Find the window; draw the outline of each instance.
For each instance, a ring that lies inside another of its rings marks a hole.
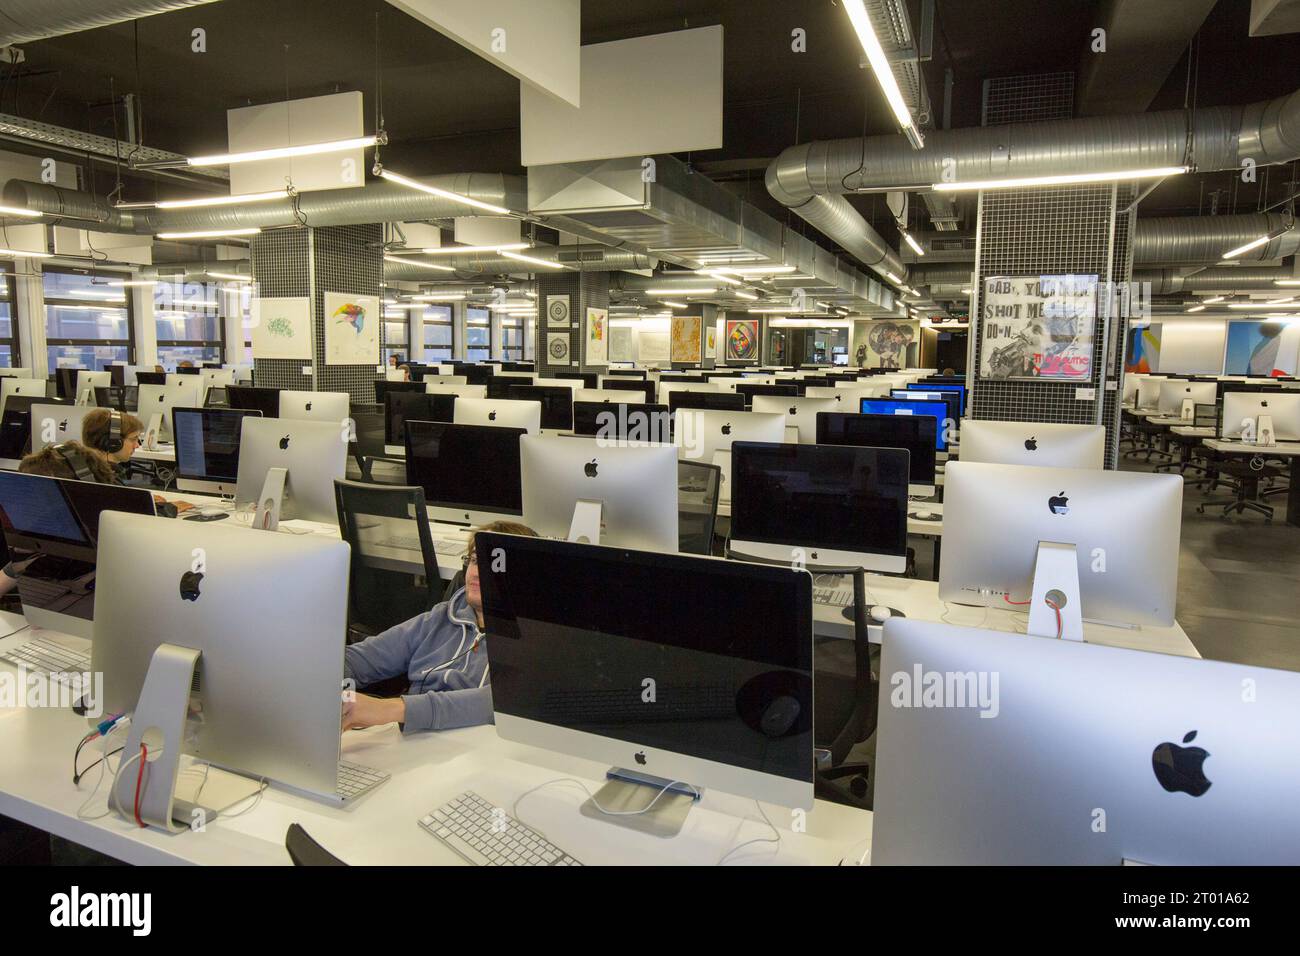
[[[524,361],[530,361],[535,359],[536,324],[536,319],[530,317],[525,320],[523,355]]]
[[[48,267],[43,274],[48,363],[51,371],[61,367],[103,370],[116,361],[130,363],[134,361],[134,338],[131,301],[126,288],[112,286],[107,283],[130,278],[126,273],[93,273],[89,270]]]
[[[506,361],[519,361],[523,359],[525,329],[523,317],[512,317],[503,315],[501,319],[502,359]]]
[[[450,361],[454,356],[454,330],[451,307],[444,305],[429,305],[422,312],[423,336],[423,358],[425,362]]]
[[[0,263],[0,367],[10,368],[19,367],[21,363],[16,320],[16,285],[10,264]]]
[[[179,280],[169,283],[160,283],[154,287],[154,312],[156,324],[158,362],[166,368],[175,368],[185,360],[199,367],[206,362],[221,362],[224,349],[224,313],[227,308],[239,309],[242,297],[239,288],[218,283],[184,282]]]
[[[385,309],[383,323],[384,329],[382,353],[382,362],[386,365],[391,356],[398,355],[403,363],[412,358],[409,346],[409,331],[408,312],[403,309]]]
[[[491,333],[489,311],[485,308],[470,307],[466,311],[466,360],[477,362],[485,362],[491,359]]]

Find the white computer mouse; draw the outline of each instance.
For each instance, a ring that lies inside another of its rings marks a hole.
[[[882,605],[875,605],[870,608],[869,613],[872,619],[877,622],[882,623],[889,619],[893,615],[889,607]]]
[[[919,510],[913,515],[919,520],[929,520],[935,517],[933,512],[926,510]]]

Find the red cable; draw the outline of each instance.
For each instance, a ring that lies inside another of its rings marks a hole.
[[[1062,623],[1060,607],[1050,600],[1045,598],[1045,601],[1055,612],[1057,624],[1057,639],[1060,640],[1062,633]]]
[[[1014,601],[1010,599],[1009,595],[1003,594],[1004,601],[1009,604],[1013,605],[1022,606],[1031,604],[1033,601]]]
[[[145,766],[147,759],[147,746],[141,743],[141,756],[134,801],[134,813],[137,824],[142,828],[145,827],[140,815],[140,801],[142,782]]]

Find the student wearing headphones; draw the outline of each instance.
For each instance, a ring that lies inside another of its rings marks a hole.
[[[101,452],[115,469],[114,482],[121,483],[116,469],[127,464],[140,446],[144,430],[143,422],[135,415],[110,409],[98,409],[85,416],[82,429],[82,445]],[[170,517],[194,507],[188,502],[168,502],[160,496],[154,495],[159,514]]]
[[[345,676],[361,686],[404,675],[410,681],[406,694],[392,699],[355,694],[343,702],[342,729],[347,730],[398,722],[404,734],[487,724],[494,720],[486,650],[481,647],[484,623],[474,534],[470,535],[464,566],[465,584],[448,599],[419,616],[345,648]],[[476,530],[537,537],[536,531],[517,522],[497,521]]]

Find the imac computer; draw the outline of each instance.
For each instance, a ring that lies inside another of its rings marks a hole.
[[[250,416],[260,417],[260,412],[244,409],[203,409],[179,408],[172,411],[172,426],[175,444],[177,490],[235,497],[239,471],[240,449],[243,419]]]
[[[243,419],[237,477],[236,500],[237,505],[255,504],[261,517],[270,509],[278,509],[278,518],[257,526],[270,527],[279,518],[296,518],[333,524],[338,521],[333,481],[344,478],[348,445],[339,423],[290,420],[249,416]],[[273,473],[282,475],[282,486]]]
[[[551,374],[553,378],[563,380],[571,380],[579,382],[581,387],[588,388],[598,388],[600,375],[596,373],[570,372],[556,372]]]
[[[431,383],[427,381],[423,384],[427,394],[449,394],[468,399],[485,399],[487,390],[485,385],[453,384]]]
[[[798,430],[798,441],[803,444],[816,444],[817,419],[820,414],[837,411],[841,406],[834,399],[818,398],[787,398],[771,396],[758,396],[754,399],[752,412],[762,414],[785,414],[787,426],[796,426]]]
[[[996,464],[1045,466],[1058,468],[1099,469],[1104,467],[1106,429],[1100,425],[969,420],[962,425],[961,461],[966,462],[982,462]]]
[[[596,389],[580,388],[574,392],[574,403],[581,402],[594,403],[639,404],[644,403],[644,395],[639,392],[619,389],[601,388]]]
[[[602,814],[590,804],[579,811],[585,816],[671,837],[702,790],[713,789],[782,806],[810,808],[813,802],[812,580],[807,571],[699,556],[671,555],[482,532],[475,547],[478,555],[502,554],[503,562],[480,562],[497,734],[504,739],[614,765],[594,804],[603,807],[643,806],[668,787],[652,812],[634,817]],[[654,700],[645,703],[646,679],[655,681]]]
[[[291,390],[286,389],[279,392],[279,418],[289,420],[328,422],[337,426],[349,419],[350,409],[350,397],[348,392]]]
[[[701,391],[673,389],[668,392],[668,405],[670,412],[675,412],[679,408],[745,411],[747,398],[742,394],[730,391]]]
[[[1224,395],[1221,437],[1266,445],[1278,441],[1300,441],[1300,392],[1277,390],[1260,392],[1228,392]],[[1270,429],[1272,433],[1270,438],[1267,433]]]
[[[397,392],[387,394],[385,401],[384,429],[386,446],[402,446],[405,442],[404,423],[408,420],[443,422],[453,422],[456,396],[452,394],[434,394],[423,392]]]
[[[9,552],[8,573],[16,579],[25,617],[30,624],[90,640],[94,616],[97,566],[96,549],[103,511],[112,510],[154,516],[153,496],[145,489],[45,477],[8,471],[0,473],[0,523]]]
[[[1212,404],[1217,401],[1218,383],[1214,381],[1200,382],[1172,379],[1167,379],[1161,382],[1157,404],[1157,410],[1161,415],[1182,418],[1190,421],[1194,416],[1195,404]]]
[[[593,402],[579,401],[574,404],[574,434],[599,438],[604,441],[622,441],[644,443],[671,443],[672,415],[665,406],[645,404],[637,402]]]
[[[140,733],[153,726],[163,737],[157,759],[150,746],[150,770],[138,798],[139,814],[148,824],[171,829],[177,765],[181,750],[214,767],[286,786],[337,805],[347,796],[340,792],[340,710],[350,551],[343,540],[317,535],[265,535],[251,548],[247,530],[220,523],[177,524],[112,513],[103,519],[101,597],[95,620],[91,669],[102,674],[104,712],[133,715],[125,750],[138,750]],[[115,792],[128,815],[137,789],[136,775],[119,774]],[[139,599],[139,581],[159,582],[145,602]],[[189,829],[190,813],[185,810],[178,828]],[[201,720],[185,721],[187,711],[201,713]]]
[[[928,416],[871,415],[838,413],[820,413],[817,417],[816,444],[861,446],[865,447],[906,449],[909,453],[908,495],[914,497],[932,497],[936,491],[936,455],[933,431],[937,426],[936,421]]]
[[[619,390],[640,393],[641,397],[639,400],[649,404],[656,403],[657,387],[656,382],[640,378],[624,378],[612,376],[606,376],[600,383],[601,390]]]
[[[927,415],[936,419],[936,430],[935,435],[936,451],[940,453],[940,460],[946,460],[950,435],[949,427],[956,428],[956,421],[949,418],[949,408],[947,402],[927,400],[908,400],[889,398],[865,398],[859,399],[859,412],[865,414],[920,415]]]
[[[906,389],[926,392],[941,391],[951,391],[957,393],[959,397],[959,417],[965,414],[967,399],[967,393],[965,384],[954,384],[938,382],[930,382],[923,380],[921,382],[909,383]]]
[[[458,424],[475,424],[525,429],[529,434],[537,434],[541,427],[541,404],[536,401],[523,401],[461,398],[456,401],[453,421]]]
[[[1293,729],[1300,721],[1300,673],[1092,644],[1030,640],[1016,634],[915,620],[889,620],[884,631],[871,864],[1095,866],[1300,865],[1300,821],[1290,797],[1300,789],[1300,747]],[[930,675],[939,675],[938,691],[946,706],[929,706]],[[1256,693],[1243,705],[1245,686]]]
[[[658,402],[662,404],[670,404],[670,397],[672,393],[678,391],[711,393],[716,394],[724,391],[720,384],[706,381],[692,381],[681,377],[670,379],[662,376],[657,389]]]
[[[947,417],[955,423],[961,423],[961,398],[956,392],[930,391],[921,391],[908,388],[901,389],[891,389],[889,397],[900,400],[917,400],[942,401],[947,405],[948,411]]]
[[[1166,377],[1147,376],[1138,380],[1135,409],[1143,411],[1155,411],[1158,407],[1162,381],[1166,381]]]
[[[1029,634],[1082,640],[1082,619],[1124,625],[1170,626],[1174,624],[1183,484],[1181,475],[1004,465],[959,461],[950,463],[946,471],[943,545],[939,576],[939,596],[943,601],[1007,609],[1013,603],[1029,608]]]
[[[264,418],[279,418],[280,388],[233,385],[227,388],[228,401],[231,408],[239,408],[259,411]]]
[[[10,396],[24,396],[38,398],[44,398],[47,393],[47,382],[42,379],[28,379],[13,377],[2,377],[0,381],[0,412],[2,412]]]
[[[135,413],[138,409],[139,397],[139,386],[131,385],[118,386],[114,385],[107,387],[95,387],[95,403],[98,407],[115,409],[119,411]]]
[[[521,428],[409,420],[405,424],[406,484],[423,488],[429,519],[456,524],[481,525],[507,517],[519,518],[523,510],[520,480],[520,438],[527,433]]]
[[[159,416],[157,437],[161,440],[171,440],[171,412],[174,407],[200,407],[193,388],[188,388],[183,384],[179,386],[157,385],[138,385],[137,414],[142,420],[148,433],[153,430],[154,416]]]
[[[808,567],[860,567],[873,572],[900,573],[906,570],[909,454],[905,449],[806,444],[768,444],[737,442],[732,447],[731,531],[728,546],[730,553],[772,561],[793,561],[799,548]]]
[[[19,466],[21,458],[31,450],[31,406],[40,405],[65,407],[71,405],[71,401],[41,397],[21,396],[14,396],[7,403],[0,421],[0,460],[4,463],[0,466],[16,470]]]
[[[734,441],[782,443],[785,437],[786,418],[785,414],[767,414],[755,412],[745,412],[680,409],[674,415],[673,436],[681,458],[710,464],[715,463],[715,454],[720,451],[729,452]]]
[[[160,386],[166,384],[167,373],[163,372],[158,372],[151,369],[147,370],[142,368],[138,368],[135,374],[136,384],[140,385],[151,384]]]
[[[735,385],[734,392],[743,395],[747,404],[752,405],[754,396],[778,396],[788,398],[798,397],[798,387],[792,384],[780,384],[751,381],[741,381]]]
[[[100,409],[94,407],[32,403],[30,407],[30,445],[32,452],[38,452],[50,445],[63,443],[70,440],[82,442],[84,421],[87,416]]]
[[[677,453],[672,445],[612,446],[596,438],[527,435],[520,440],[523,522],[542,535],[647,550],[676,553],[678,545]]]
[[[603,381],[611,377],[638,379],[646,379],[646,370],[633,368],[609,368],[606,373],[599,376],[602,383],[600,387],[604,387]]]
[[[521,402],[537,402],[541,407],[540,428],[550,431],[570,431],[573,426],[573,402],[574,390],[566,386],[532,385],[511,385],[507,397],[511,400]]]
[[[204,368],[200,375],[201,389],[205,394],[208,389],[219,388],[225,388],[235,383],[235,368],[218,368],[214,369]]]
[[[386,396],[391,393],[402,392],[426,393],[426,387],[424,383],[409,381],[384,381],[378,380],[374,383],[375,405],[384,406]]]
[[[458,375],[426,374],[420,382],[415,384],[424,384],[425,386],[436,385],[465,385],[469,384],[466,376]]]
[[[106,387],[112,385],[112,374],[107,371],[100,371],[78,370],[75,386],[75,396],[78,404],[93,404],[95,387]]]

